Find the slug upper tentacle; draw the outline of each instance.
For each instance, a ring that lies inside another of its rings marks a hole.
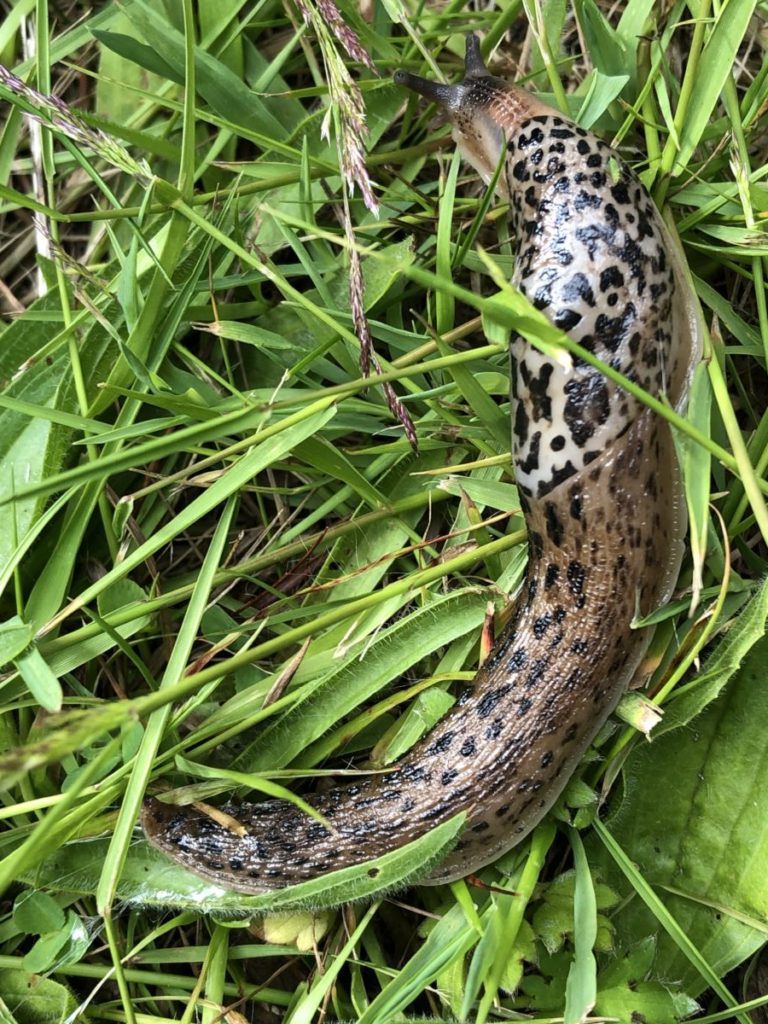
[[[529,534],[529,566],[510,621],[471,686],[466,687],[451,711],[392,771],[312,797],[311,802],[334,825],[334,832],[283,801],[223,807],[246,828],[236,833],[201,812],[147,800],[141,818],[148,840],[196,873],[237,891],[260,893],[368,860],[414,839],[463,810],[468,824],[455,849],[430,877],[430,882],[450,881],[492,861],[524,837],[549,808],[635,672],[650,639],[650,631],[632,629],[632,620],[668,600],[679,570],[685,519],[672,436],[665,421],[583,361],[556,363],[518,337],[512,340],[513,445],[516,474]],[[506,150],[498,191],[509,200],[517,251],[513,283],[553,322],[591,352],[652,393],[682,404],[698,346],[695,306],[676,249],[643,186],[609,146],[524,91],[488,74],[475,36],[468,37],[465,80],[451,87],[399,72],[395,80],[446,107],[461,152],[488,183]]]

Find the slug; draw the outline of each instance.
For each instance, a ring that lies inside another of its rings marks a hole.
[[[268,891],[375,858],[418,837],[462,810],[468,819],[457,845],[426,881],[446,883],[490,863],[521,840],[546,814],[639,666],[652,633],[631,623],[668,600],[680,567],[685,520],[676,457],[668,424],[581,359],[554,361],[516,336],[511,344],[514,465],[528,531],[529,563],[510,621],[472,682],[433,730],[389,771],[309,798],[333,826],[334,833],[287,802],[243,803],[222,808],[242,827],[232,829],[197,810],[147,799],[141,817],[148,841],[194,873],[229,889],[251,894]],[[399,71],[394,80],[445,107],[461,152],[487,184],[505,155],[496,190],[508,201],[517,249],[513,282],[543,314],[580,344],[647,390],[681,407],[699,347],[695,304],[674,244],[645,189],[617,153],[596,137],[521,89],[488,74],[475,35],[468,36],[464,81],[448,87]]]

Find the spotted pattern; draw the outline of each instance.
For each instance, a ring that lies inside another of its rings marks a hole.
[[[676,287],[654,205],[638,180],[618,155],[597,137],[555,115],[542,114],[525,120],[507,142],[513,231],[519,242],[513,283],[554,323],[592,354],[655,395],[666,390],[665,368],[678,357],[672,337],[672,309]],[[518,482],[531,496],[542,497],[582,470],[607,446],[616,443],[641,410],[641,404],[578,357],[570,367],[555,363],[517,336],[511,346],[513,393],[516,403],[514,438]]]
[[[563,366],[516,338],[512,346],[513,435],[516,471],[529,537],[529,565],[509,622],[471,686],[463,688],[451,712],[392,770],[309,798],[332,828],[279,801],[224,807],[242,827],[232,828],[197,810],[147,800],[141,821],[150,842],[201,876],[243,893],[270,890],[383,855],[463,810],[468,825],[451,855],[431,872],[432,883],[454,879],[489,862],[521,840],[550,807],[637,668],[650,634],[630,628],[634,618],[668,599],[679,568],[684,525],[673,442],[666,424],[580,359]],[[680,404],[697,344],[684,312],[686,287],[669,262],[665,232],[650,200],[630,170],[601,140],[568,122],[519,89],[483,74],[442,92],[463,154],[489,181],[506,146],[505,171],[497,187],[509,200],[518,247],[514,282],[545,315],[589,351],[649,390]]]

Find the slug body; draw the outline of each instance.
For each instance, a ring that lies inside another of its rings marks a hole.
[[[632,621],[668,600],[679,570],[685,521],[675,454],[667,423],[583,361],[553,361],[517,336],[512,343],[513,446],[517,479],[529,534],[529,566],[510,621],[471,685],[465,688],[451,711],[393,770],[309,799],[334,826],[334,833],[284,801],[224,806],[243,828],[231,829],[199,811],[147,800],[141,819],[149,841],[197,874],[233,890],[252,893],[274,889],[377,857],[414,839],[463,810],[468,823],[455,849],[427,881],[450,881],[491,862],[522,839],[549,809],[636,671],[650,640],[650,631],[631,629]],[[681,406],[698,346],[696,313],[675,247],[647,193],[618,155],[604,143],[520,89],[488,75],[475,37],[469,36],[465,80],[454,86],[437,85],[401,72],[396,80],[447,107],[460,151],[488,182],[506,152],[497,190],[508,200],[518,248],[513,283],[554,323],[591,352],[651,392]]]

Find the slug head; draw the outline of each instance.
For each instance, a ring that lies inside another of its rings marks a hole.
[[[486,184],[492,179],[505,148],[506,138],[515,133],[523,121],[536,114],[552,112],[547,106],[517,87],[491,75],[483,62],[478,37],[469,33],[466,44],[465,75],[462,81],[452,85],[436,83],[405,71],[395,72],[394,81],[435,102],[447,111],[453,127],[453,135],[462,155],[477,171]],[[497,187],[502,194],[507,195],[505,176],[501,174]]]

